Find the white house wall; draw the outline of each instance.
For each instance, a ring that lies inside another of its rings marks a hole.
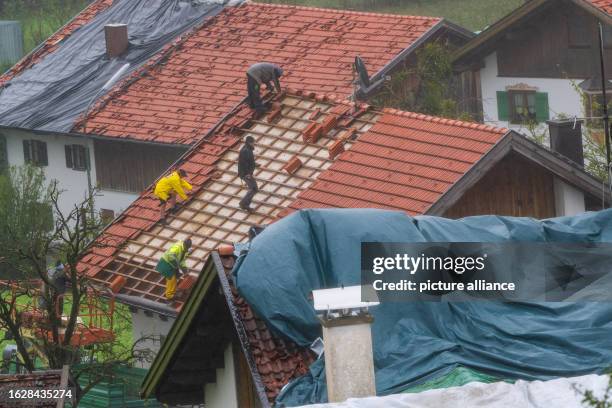
[[[147,350],[152,352],[152,357],[155,357],[161,347],[161,342],[169,332],[175,320],[169,318],[165,321],[160,318],[157,314],[146,315],[143,310],[138,310],[132,313],[132,333],[134,342],[141,340],[135,350]],[[143,361],[139,364],[141,368],[150,368],[152,361],[148,362]],[[146,338],[150,339],[144,340]]]
[[[548,92],[549,111],[551,120],[560,115],[568,117],[584,117],[584,110],[580,95],[571,83],[579,84],[583,79],[560,79],[513,77],[504,77],[498,76],[497,53],[491,53],[484,61],[485,65],[480,72],[484,122],[494,126],[507,127],[525,134],[529,135],[529,130],[519,125],[511,124],[507,121],[499,121],[497,98],[497,91],[506,91],[506,87],[524,84],[536,88],[538,92]],[[542,130],[546,124],[540,124]]]
[[[203,405],[207,408],[238,408],[236,377],[233,353],[231,344],[229,344],[225,350],[224,355],[224,368],[216,370],[216,382],[212,383],[206,384],[204,392],[205,404]]]
[[[39,140],[45,142],[47,146],[48,166],[43,167],[47,180],[58,180],[60,189],[63,191],[60,197],[60,209],[65,214],[72,209],[74,204],[81,202],[87,196],[88,183],[87,172],[73,169],[66,167],[65,145],[79,144],[90,150],[91,170],[91,180],[92,186],[96,186],[96,171],[93,139],[56,134],[44,134],[12,129],[0,129],[0,134],[5,136],[7,143],[7,154],[9,165],[19,166],[24,164],[23,140]],[[111,209],[117,214],[121,213],[139,195],[130,193],[102,190],[96,201],[96,209]]]

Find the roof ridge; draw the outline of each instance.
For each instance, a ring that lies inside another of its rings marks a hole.
[[[426,114],[400,110],[393,108],[384,108],[383,113],[407,117],[430,122],[443,124],[485,131],[498,133],[502,134],[511,131],[507,128],[497,127],[479,123],[439,117]]]
[[[247,0],[240,7],[245,5],[264,6],[279,8],[287,8],[301,10],[312,10],[326,12],[332,12],[336,13],[358,15],[391,17],[411,19],[432,20],[440,21],[444,19],[443,17],[408,15],[390,13],[370,12],[353,10],[318,7],[314,7],[299,5],[280,4],[255,2]]]

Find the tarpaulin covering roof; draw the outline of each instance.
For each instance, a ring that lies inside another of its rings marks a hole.
[[[384,303],[372,309],[374,320],[372,331],[378,395],[400,392],[409,387],[444,375],[457,366],[463,366],[505,379],[547,379],[602,372],[612,364],[612,351],[608,345],[612,333],[612,303],[508,303],[479,301],[475,302],[422,302]],[[550,242],[612,242],[612,210],[540,221],[534,219],[491,216],[470,217],[458,220],[422,216],[411,218],[403,213],[377,210],[337,210],[302,210],[270,226],[253,241],[248,255],[240,260],[235,272],[238,290],[254,310],[271,328],[299,345],[307,346],[320,335],[320,326],[309,297],[314,289],[360,284],[360,242],[508,242],[517,241]],[[289,384],[275,402],[292,406],[326,401],[324,360],[319,360],[310,366],[309,373]]]
[[[75,121],[110,78],[126,63],[130,63],[130,69],[125,73],[125,77],[148,61],[173,40],[208,17],[213,16],[221,11],[223,2],[211,0],[192,2],[173,0],[107,0],[96,2],[52,38],[52,42],[46,42],[0,81],[0,124],[6,126],[53,131],[69,132],[73,127]],[[109,59],[106,54],[106,44],[104,38],[104,26],[113,23],[124,23],[128,25],[129,45],[127,52],[119,58]]]

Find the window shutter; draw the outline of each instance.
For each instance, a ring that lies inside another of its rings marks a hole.
[[[23,140],[24,162],[28,163],[32,161],[31,150],[31,141],[29,140]]]
[[[537,122],[544,122],[549,120],[549,116],[548,93],[541,93],[537,92],[536,95],[536,118]]]
[[[6,138],[4,135],[0,134],[0,171],[8,167],[8,158],[7,145]]]
[[[509,121],[509,100],[508,93],[503,91],[497,91],[498,118],[501,121]]]
[[[72,146],[70,145],[65,145],[65,151],[66,167],[69,168],[73,168],[72,150]]]
[[[38,162],[37,164],[41,166],[48,166],[47,147],[45,142],[37,141],[38,153]]]

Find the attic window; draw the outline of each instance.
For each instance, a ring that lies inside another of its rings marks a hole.
[[[48,166],[47,146],[45,142],[36,140],[24,140],[23,142],[24,158],[24,162],[32,164],[38,166]]]
[[[87,149],[81,145],[75,144],[73,145],[65,145],[66,167],[75,170],[81,171],[86,170],[87,166]]]

